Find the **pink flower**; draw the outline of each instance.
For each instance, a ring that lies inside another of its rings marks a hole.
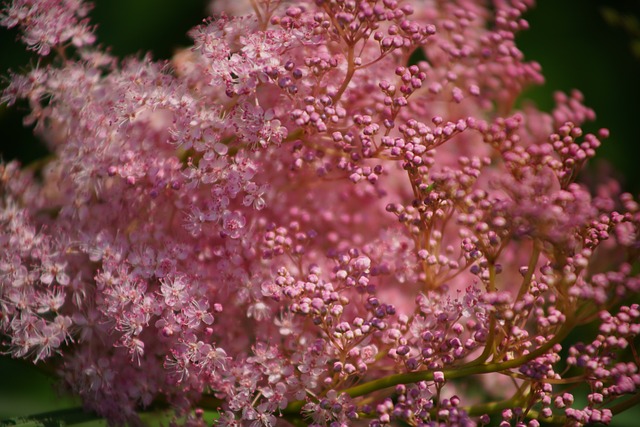
[[[185,425],[204,425],[204,409],[217,412],[220,425],[272,426],[281,423],[327,426],[374,425],[539,424],[537,419],[578,424],[608,422],[640,385],[638,360],[624,356],[640,332],[640,309],[632,303],[640,291],[638,239],[640,205],[610,177],[600,186],[581,183],[580,174],[609,132],[584,133],[582,123],[595,117],[578,91],[557,95],[551,113],[517,103],[527,86],[543,82],[538,63],[526,61],[517,44],[531,1],[418,2],[413,0],[293,0],[286,2],[216,0],[216,10],[229,12],[206,20],[190,32],[193,42],[167,63],[146,57],[116,59],[95,42],[86,4],[79,0],[14,0],[0,5],[0,25],[17,28],[28,48],[50,58],[9,77],[0,102],[28,106],[28,122],[52,154],[30,165],[0,164],[0,353],[45,364],[86,407],[116,425],[139,424],[138,411],[148,406],[170,407]],[[492,393],[469,393],[466,380],[479,374],[489,379],[476,385],[488,391],[500,377],[515,379],[495,403]],[[584,342],[574,342],[574,328],[586,324]],[[586,383],[585,391],[570,384]]]
[[[222,216],[223,226],[223,233],[227,235],[233,239],[236,239],[240,237],[246,224],[246,220],[244,216],[238,211],[225,211]]]

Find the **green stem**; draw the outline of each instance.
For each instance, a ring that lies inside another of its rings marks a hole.
[[[556,344],[562,341],[570,332],[574,324],[574,319],[569,319],[558,332],[555,337],[535,350],[530,353],[514,359],[502,362],[484,364],[480,365],[474,364],[443,370],[444,376],[447,380],[476,375],[503,371],[517,367],[546,353]],[[342,392],[347,394],[353,398],[363,396],[374,392],[401,384],[409,384],[424,381],[433,381],[433,371],[417,371],[407,373],[391,375],[386,377],[374,380],[343,390]],[[287,414],[298,414],[306,401],[295,401],[290,403],[284,411]]]

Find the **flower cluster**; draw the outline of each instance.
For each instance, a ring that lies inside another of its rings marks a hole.
[[[51,155],[31,165],[0,163],[0,328],[2,353],[52,366],[65,387],[82,398],[86,408],[116,424],[138,423],[140,411],[171,407],[178,421],[199,426],[211,411],[220,425],[415,426],[529,425],[605,423],[640,400],[639,305],[629,301],[640,292],[640,205],[610,180],[589,188],[579,180],[580,172],[609,133],[585,134],[580,126],[595,117],[578,92],[557,95],[557,107],[550,114],[516,102],[524,89],[543,80],[538,64],[525,61],[514,35],[529,26],[522,16],[533,1],[305,0],[215,1],[216,15],[190,31],[194,46],[178,51],[170,62],[154,62],[150,57],[117,59],[97,45],[87,15],[91,6],[80,0],[14,0],[0,8],[0,25],[19,28],[22,40],[42,58],[31,70],[11,74],[1,102],[29,104],[28,121],[47,145]],[[581,325],[592,325],[582,343],[569,334]]]

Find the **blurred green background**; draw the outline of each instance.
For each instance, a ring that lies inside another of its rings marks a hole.
[[[536,7],[526,15],[532,28],[518,36],[518,44],[528,60],[540,61],[546,80],[545,85],[529,89],[524,96],[548,111],[552,106],[552,95],[555,90],[569,91],[575,87],[583,92],[586,104],[597,112],[597,122],[586,127],[590,132],[604,126],[611,130],[611,136],[602,147],[594,164],[607,165],[618,176],[626,190],[638,195],[640,188],[640,0],[538,0]],[[98,40],[118,56],[137,55],[150,51],[155,59],[169,58],[175,49],[190,44],[186,32],[205,18],[207,2],[202,0],[98,0],[91,16],[93,22],[98,24]],[[29,365],[0,356],[0,419],[48,411],[78,405],[73,399],[60,399],[48,378]],[[28,129],[21,126],[25,106],[14,108],[0,107],[0,155],[6,160],[18,158],[28,162],[42,155],[44,150]],[[33,58],[16,42],[16,32],[0,29],[0,75],[5,75],[8,68],[19,70]],[[614,426],[633,427],[640,425],[640,409],[636,408],[618,419]]]
[[[602,127],[610,128],[611,136],[604,143],[594,164],[609,163],[626,190],[636,195],[640,190],[640,0],[539,0],[536,7],[526,15],[532,27],[518,36],[518,44],[528,59],[541,63],[546,82],[544,86],[530,89],[525,95],[543,109],[548,110],[553,106],[552,95],[557,89],[567,92],[577,88],[585,95],[585,103],[596,111],[597,120],[584,128],[593,132]]]

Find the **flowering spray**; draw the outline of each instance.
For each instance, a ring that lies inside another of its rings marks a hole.
[[[538,64],[525,61],[513,38],[528,25],[522,17],[532,0],[415,0],[215,1],[216,15],[189,32],[194,45],[176,53],[170,62],[155,62],[148,57],[116,59],[98,45],[87,17],[91,6],[81,0],[16,0],[2,5],[0,24],[18,28],[21,40],[41,58],[23,73],[12,73],[2,95],[2,103],[28,103],[30,122],[51,153],[31,165],[0,163],[0,327],[2,352],[49,369],[70,392],[80,397],[86,409],[115,425],[140,423],[140,412],[171,409],[176,423],[201,426],[209,413],[218,425],[409,426],[517,426],[607,424],[620,412],[640,402],[637,342],[640,325],[638,257],[640,253],[640,207],[609,178],[589,189],[576,178],[609,132],[585,135],[579,126],[595,117],[578,92],[557,95],[552,113],[515,105],[524,88],[543,81]],[[589,325],[584,343],[568,337],[582,325]]]

